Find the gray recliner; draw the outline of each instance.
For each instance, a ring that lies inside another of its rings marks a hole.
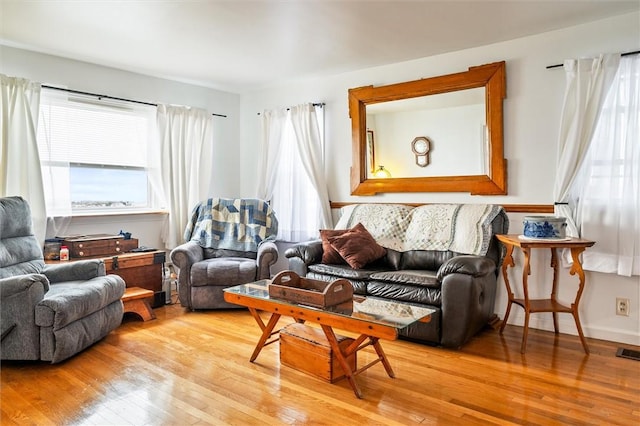
[[[240,306],[227,303],[224,299],[224,289],[231,286],[252,282],[257,280],[270,278],[270,267],[278,260],[278,251],[274,242],[277,232],[277,219],[269,204],[264,201],[256,199],[235,199],[214,198],[203,201],[194,207],[191,220],[187,225],[185,232],[185,243],[172,250],[170,257],[174,266],[178,268],[178,294],[181,305],[193,310],[239,308]]]
[[[104,264],[101,260],[87,260],[56,264],[45,264],[41,247],[32,232],[31,214],[28,203],[20,197],[0,198],[0,327],[2,335],[0,354],[2,360],[39,360],[58,363],[80,352],[103,338],[121,324],[123,316],[123,304],[121,300],[125,290],[125,282],[118,275],[106,275]]]

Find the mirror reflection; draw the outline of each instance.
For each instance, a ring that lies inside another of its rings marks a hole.
[[[468,192],[473,195],[507,195],[507,165],[504,155],[503,126],[503,102],[506,92],[506,80],[505,61],[471,67],[467,71],[376,87],[366,86],[349,89],[349,110],[352,126],[351,195],[373,195],[386,192]],[[385,178],[378,172],[382,165],[387,172]]]
[[[367,178],[374,178],[375,171],[381,166],[393,173],[393,177],[412,177],[445,176],[468,174],[478,175],[487,173],[487,136],[485,94],[485,89],[482,87],[428,96],[374,104],[366,106],[367,150],[369,170]],[[420,144],[416,153],[412,142],[417,138],[425,138],[429,140],[428,155],[417,155],[427,148]]]

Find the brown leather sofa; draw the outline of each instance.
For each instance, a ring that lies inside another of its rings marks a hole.
[[[322,264],[323,248],[322,239],[296,244],[285,251],[290,270],[308,278],[329,281],[340,278],[348,279],[353,285],[356,294],[406,302],[435,309],[430,322],[426,323],[419,322],[400,331],[400,337],[425,343],[455,348],[460,347],[483,328],[493,316],[498,273],[504,254],[503,248],[494,235],[508,233],[509,220],[502,207],[492,206],[493,214],[483,217],[486,242],[483,254],[469,254],[448,250],[413,250],[403,251],[387,248],[383,257],[356,270],[347,264]],[[377,211],[377,223],[372,224],[371,229],[387,220]],[[406,212],[407,217],[396,222],[412,221],[411,208],[407,207]],[[357,217],[351,223],[341,220],[337,227],[353,224]],[[365,221],[359,220],[369,231],[370,227]],[[416,227],[408,225],[405,229],[415,231]],[[370,234],[377,240],[375,230]]]

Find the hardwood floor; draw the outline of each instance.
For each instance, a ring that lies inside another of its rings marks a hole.
[[[176,304],[154,309],[157,319],[145,323],[127,316],[122,326],[96,345],[61,364],[3,362],[1,366],[1,425],[87,425],[308,424],[346,425],[351,424],[444,424],[448,425],[499,424],[640,424],[640,362],[614,356],[619,345],[636,350],[640,348],[588,339],[592,355],[584,354],[578,337],[531,330],[526,355],[519,354],[522,328],[507,326],[503,336],[488,328],[460,350],[451,350],[402,341],[384,341],[383,346],[398,377],[390,379],[379,364],[356,377],[365,397],[357,400],[345,380],[332,385],[280,365],[277,344],[266,346],[254,364],[248,361],[260,332],[247,310],[188,312]],[[358,366],[373,360],[373,351],[368,348],[359,353]]]

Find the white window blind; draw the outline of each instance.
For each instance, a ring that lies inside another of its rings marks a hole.
[[[108,101],[74,95],[70,96],[52,91],[43,90],[38,127],[38,146],[43,173],[48,215],[69,215],[69,211],[78,211],[92,209],[131,209],[148,207],[147,149],[155,120],[155,108],[116,101]]]

